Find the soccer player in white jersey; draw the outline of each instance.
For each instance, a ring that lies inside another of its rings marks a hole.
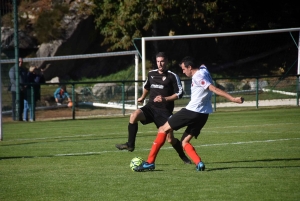
[[[172,115],[174,107],[174,101],[181,98],[183,94],[183,92],[180,79],[177,74],[172,72],[167,69],[168,58],[164,52],[158,52],[156,56],[157,69],[149,71],[146,82],[145,82],[142,96],[137,101],[142,104],[148,94],[149,94],[149,99],[148,103],[144,106],[134,111],[130,116],[128,127],[128,141],[123,144],[115,144],[116,148],[120,150],[127,150],[131,152],[135,150],[135,143],[136,137],[138,130],[138,121],[145,125],[145,124],[154,123],[158,129],[162,125],[168,120],[168,118]],[[173,147],[176,151],[183,162],[187,164],[191,164],[190,160],[185,154],[182,148],[181,143],[177,138],[174,138],[174,136],[167,133],[167,140]]]
[[[191,145],[190,141],[193,137],[197,138],[206,122],[208,118],[209,114],[213,112],[211,101],[212,93],[222,96],[231,101],[237,103],[243,103],[244,99],[241,97],[233,97],[229,94],[213,85],[213,81],[207,68],[203,64],[199,68],[196,64],[194,58],[190,57],[186,57],[181,61],[180,66],[184,74],[188,77],[192,77],[191,92],[191,99],[187,106],[172,116],[163,126],[159,127],[157,136],[152,146],[146,162],[136,168],[135,171],[151,170],[155,169],[155,159],[166,138],[166,133],[174,133],[169,131],[177,130],[183,127],[187,126],[181,138],[183,149],[196,166],[196,171],[205,171],[205,166],[200,157],[196,152],[194,147]]]

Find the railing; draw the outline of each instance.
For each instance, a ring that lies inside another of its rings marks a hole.
[[[78,82],[54,83],[49,83],[41,84],[41,98],[32,107],[37,121],[59,119],[57,120],[68,119],[93,118],[103,116],[105,117],[118,115],[123,116],[130,113],[142,105],[135,105],[135,81],[129,81],[92,82]],[[217,108],[230,107],[244,107],[257,108],[265,106],[286,105],[299,106],[299,75],[291,75],[283,78],[279,76],[265,77],[267,76],[256,77],[230,78],[214,79],[214,84],[220,88],[235,96],[242,96],[246,99],[244,104],[234,104],[225,99],[214,94],[212,101],[215,112]],[[53,94],[56,88],[63,84],[66,85],[72,100],[73,104],[71,108],[68,107],[67,100],[61,105],[56,104]],[[2,114],[3,122],[11,121],[11,93],[3,90],[2,97]],[[182,79],[184,94],[183,98],[175,102],[176,110],[186,106],[190,99],[190,89],[191,79]],[[138,94],[142,94],[142,82],[138,82]],[[35,90],[31,90],[31,100],[33,100]],[[31,84],[31,88],[33,89],[34,84]]]

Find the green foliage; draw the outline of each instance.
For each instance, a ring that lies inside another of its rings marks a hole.
[[[296,17],[298,13],[297,9],[293,4],[287,3],[278,4],[272,1],[268,1],[262,4],[261,1],[256,0],[249,2],[237,0],[230,1],[226,0],[205,0],[201,1],[193,0],[183,1],[171,0],[165,1],[161,0],[155,1],[125,0],[120,1],[110,0],[94,0],[95,7],[94,11],[96,26],[105,37],[102,45],[109,45],[108,51],[120,49],[128,49],[132,48],[131,40],[145,36],[164,36],[168,35],[170,31],[177,35],[226,32],[254,30],[276,28],[287,28],[299,26],[299,18]]]
[[[1,16],[1,24],[2,22],[1,26],[6,27],[13,27],[13,18],[12,13],[7,13],[9,14],[5,14],[4,16]]]
[[[93,11],[93,10],[95,7],[95,5],[90,1],[82,1],[84,2],[79,2],[78,12],[76,12],[80,15],[84,15],[86,16],[88,15],[92,15]]]
[[[283,200],[295,201],[299,199],[299,181],[300,177],[299,168],[300,164],[299,157],[299,124],[300,118],[298,107],[289,108],[258,109],[238,111],[217,112],[209,117],[208,121],[197,140],[193,139],[191,142],[207,166],[205,172],[197,172],[194,165],[184,165],[170,144],[166,143],[161,149],[156,161],[156,170],[151,172],[134,172],[130,170],[129,164],[131,159],[136,156],[146,159],[156,134],[157,130],[153,124],[139,127],[139,132],[137,136],[136,148],[134,152],[120,151],[113,146],[117,143],[126,142],[128,117],[36,122],[32,123],[14,122],[3,124],[4,139],[0,145],[0,154],[1,184],[0,200],[10,201],[23,200],[45,200],[86,201],[103,200],[107,201],[124,200],[178,201],[187,200],[220,200],[224,201]],[[184,130],[175,131],[175,136],[179,138]]]
[[[142,25],[141,15],[137,13],[138,9],[138,1],[132,1],[126,0],[123,2],[118,2],[111,0],[107,0],[101,1],[95,0],[94,2],[96,7],[93,14],[100,13],[99,17],[95,20],[96,22],[96,26],[101,30],[101,34],[105,36],[105,38],[101,45],[113,44],[109,50],[122,49],[129,49],[132,45],[131,40],[142,36],[140,29]]]
[[[64,33],[63,28],[61,25],[61,21],[64,16],[68,13],[68,8],[66,5],[58,4],[57,3],[52,10],[42,12],[39,16],[36,23],[34,24],[34,28],[36,35],[36,37],[40,43],[45,43],[50,41],[53,40],[61,38]]]
[[[199,10],[203,7],[199,7],[199,3],[196,1],[181,1],[179,2],[174,0],[168,1],[146,1],[142,2],[138,0],[115,1],[111,0],[94,0],[95,7],[94,11],[96,26],[105,37],[102,45],[110,44],[112,46],[107,50],[128,49],[132,47],[132,39],[142,37],[147,33],[151,35],[156,35],[156,30],[152,30],[155,23],[162,23],[161,25],[168,23],[175,24],[179,27],[181,23],[188,24],[189,27],[192,22],[195,29],[200,30],[200,23],[203,22],[203,14]],[[211,3],[207,3],[209,6]]]

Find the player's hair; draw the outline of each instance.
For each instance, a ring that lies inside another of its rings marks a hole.
[[[179,64],[179,65],[184,64],[185,67],[191,66],[192,70],[193,69],[199,68],[198,67],[196,63],[196,61],[193,57],[189,56],[187,56],[183,58]]]
[[[64,90],[65,92],[66,90],[66,86],[65,85],[61,85],[60,88]]]
[[[167,60],[168,60],[168,57],[165,52],[158,52],[156,55],[156,59],[158,57],[162,57]]]

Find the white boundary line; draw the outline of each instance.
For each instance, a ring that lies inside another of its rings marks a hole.
[[[95,136],[99,136],[99,134],[77,134],[79,135],[67,136],[62,136],[38,138],[32,138],[16,139],[6,140],[6,142],[18,141],[37,140],[57,139],[68,138],[84,137]],[[292,124],[299,124],[297,123],[278,123],[274,124],[270,124],[252,125],[245,125],[233,126],[215,127],[205,127],[201,130],[203,131],[214,132],[220,132],[218,131],[210,131],[213,129],[235,128],[240,127],[244,128],[249,127],[257,127],[272,126],[282,124],[287,124],[285,125]],[[155,137],[157,133],[157,130],[152,130],[154,131],[149,130],[151,131],[139,131],[138,134],[147,133],[153,133]],[[175,130],[175,135],[177,134],[181,134],[180,130],[176,131]],[[109,133],[112,134],[122,134],[119,132],[117,133]],[[223,131],[222,131],[222,133],[227,133]],[[232,131],[229,132],[232,133]],[[242,132],[244,131],[239,131]],[[126,134],[125,132],[124,134]]]
[[[204,147],[217,146],[236,145],[248,144],[259,143],[263,143],[278,142],[283,141],[300,140],[300,138],[286,138],[282,139],[266,140],[247,141],[245,142],[238,142],[224,143],[210,144],[206,144],[194,146],[195,147]],[[126,151],[115,150],[117,151],[109,151],[93,152],[75,153],[58,154],[42,156],[33,156],[29,158],[55,157],[72,156],[77,156],[94,155],[98,155],[108,153],[129,153],[125,150]],[[164,150],[173,149],[173,147],[169,147],[171,146],[167,147],[163,147],[160,149]],[[96,136],[93,134],[89,134],[91,135],[76,135],[77,137],[80,136]],[[151,149],[141,149],[139,150],[135,150],[138,151],[148,151]],[[38,138],[41,139],[50,139],[48,138]],[[66,136],[69,137],[76,137],[74,136]]]
[[[285,139],[265,140],[259,141],[238,142],[227,143],[211,144],[207,144],[195,146],[193,147],[200,147],[217,146],[234,145],[248,144],[257,143],[266,143],[283,141],[298,140],[300,140],[300,138],[287,138]],[[126,150],[124,151],[110,151],[92,152],[78,153],[60,154],[56,154],[52,156],[75,156],[90,155],[97,154],[112,153],[118,152],[121,153],[128,153],[128,151]],[[161,149],[167,150],[168,149],[172,149],[172,147],[162,147]],[[138,151],[148,151],[151,149],[142,149]]]

